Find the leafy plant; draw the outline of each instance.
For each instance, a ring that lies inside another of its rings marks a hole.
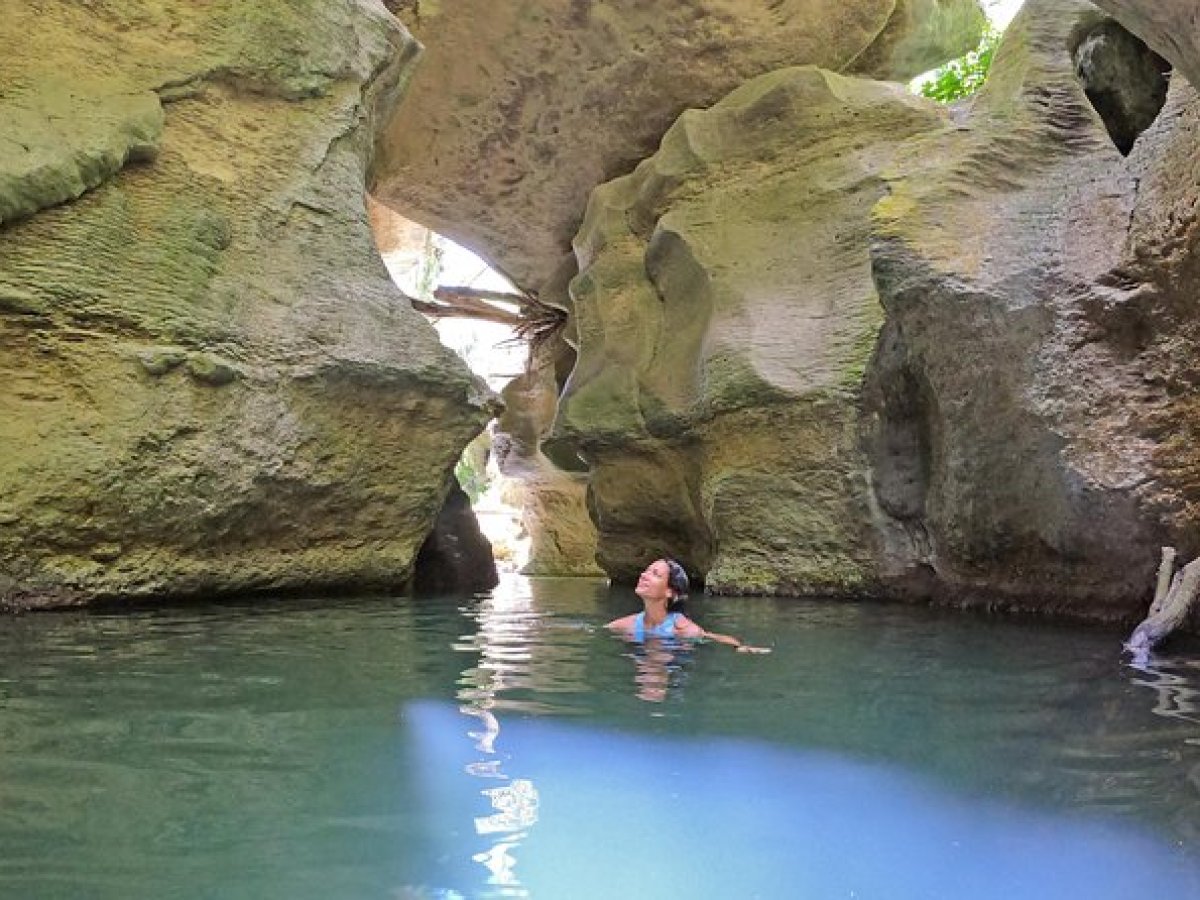
[[[485,431],[474,439],[464,450],[455,468],[455,475],[462,489],[467,495],[473,507],[490,485],[490,478],[487,468],[488,451],[490,446],[490,435]]]
[[[918,89],[922,95],[943,103],[949,103],[972,95],[981,88],[989,72],[1002,32],[989,25],[983,34],[979,45],[964,56],[950,62],[934,71],[931,78],[920,85]]]

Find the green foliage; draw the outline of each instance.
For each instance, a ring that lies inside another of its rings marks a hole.
[[[977,48],[963,56],[935,70],[931,78],[920,85],[919,91],[922,95],[943,103],[949,103],[972,95],[982,87],[992,63],[995,51],[999,43],[1001,32],[990,26],[985,31]]]
[[[468,496],[473,507],[480,497],[487,489],[490,483],[487,469],[488,449],[490,445],[490,437],[485,431],[466,447],[455,468],[455,475],[462,489]]]

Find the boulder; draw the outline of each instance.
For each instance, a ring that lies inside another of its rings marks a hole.
[[[408,581],[416,553],[442,507],[457,454],[496,409],[496,400],[395,292],[372,241],[362,195],[377,129],[417,54],[417,46],[379,4],[365,0],[198,4],[176,0],[56,2],[6,9],[5,72],[0,118],[0,380],[0,581],[7,604],[31,606],[96,599],[399,586]]]
[[[879,78],[906,79],[975,47],[985,20],[976,0],[707,0],[699,2],[647,4],[638,0],[500,3],[489,0],[401,0],[391,5],[427,50],[388,129],[371,191],[380,201],[480,254],[523,288],[538,291],[545,299],[563,264],[570,266],[570,243],[593,187],[629,170],[651,153],[674,119],[688,107],[707,107],[745,80],[782,67],[806,64]]]
[[[1189,440],[1197,422],[1187,386],[1196,375],[1194,289],[1196,282],[1198,107],[1190,85],[1176,79],[1162,113],[1138,136],[1112,124],[1127,104],[1093,103],[1099,47],[1129,47],[1095,5],[1070,0],[1032,0],[1011,24],[983,91],[963,109],[957,129],[909,139],[902,158],[926,163],[889,180],[889,194],[875,208],[871,263],[887,317],[868,383],[872,473],[887,559],[907,562],[914,583],[948,600],[1063,611],[1096,618],[1126,617],[1145,602],[1161,544],[1196,546],[1196,456]],[[1161,68],[1126,66],[1154,82]],[[903,582],[902,564],[889,576]]]
[[[614,578],[631,579],[649,559],[668,553],[707,578],[709,590],[770,593],[870,590],[879,580],[872,544],[867,464],[858,440],[860,388],[882,318],[867,247],[871,209],[887,190],[883,173],[894,168],[903,137],[949,126],[946,111],[896,85],[851,78],[813,67],[788,68],[749,81],[708,110],[686,112],[667,133],[658,152],[629,175],[596,189],[575,244],[580,273],[571,285],[579,354],[561,399],[553,440],[571,446],[590,465],[589,508],[599,531],[599,561]]]

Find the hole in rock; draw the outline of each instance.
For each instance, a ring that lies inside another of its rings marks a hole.
[[[1089,100],[1100,116],[1114,144],[1123,155],[1129,155],[1136,140],[1154,121],[1165,103],[1171,65],[1115,21],[1105,20],[1083,32],[1072,54],[1076,73]]]
[[[498,392],[525,369],[527,345],[517,337],[513,326],[519,308],[502,297],[518,293],[511,282],[474,253],[435,232],[371,202],[372,219],[381,256],[394,282],[434,326],[443,344],[455,351],[475,374]],[[492,449],[495,420],[465,448],[454,471],[484,536],[490,541],[498,572],[519,571],[528,559],[529,543],[521,521],[521,511],[514,501],[519,495],[519,484],[499,472]],[[442,515],[451,515],[462,499],[451,497]],[[429,546],[436,533],[422,550],[422,558],[434,551]],[[417,564],[418,580],[424,568],[420,557]]]

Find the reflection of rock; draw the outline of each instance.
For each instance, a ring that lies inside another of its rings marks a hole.
[[[522,286],[546,294],[549,281],[569,254],[571,237],[591,188],[626,171],[652,151],[666,128],[685,108],[707,106],[746,79],[788,65],[810,64],[885,78],[906,79],[974,46],[984,21],[976,0],[702,0],[685,3],[646,3],[641,1],[504,3],[493,0],[443,0],[398,8],[398,14],[427,49],[383,144],[374,192],[382,201],[482,255]]]
[[[252,4],[61,2],[8,5],[1,29],[22,39],[6,42],[0,116],[0,196],[25,195],[24,218],[0,229],[0,501],[0,581],[10,599],[32,604],[86,598],[401,585],[444,499],[446,477],[462,447],[489,417],[493,399],[419,317],[399,301],[372,243],[361,194],[376,123],[417,48],[375,2],[297,5],[275,0]],[[47,125],[62,143],[31,134],[27,153],[45,156],[45,173],[16,151],[32,111],[73,110],[73,121]]]
[[[596,190],[576,243],[581,272],[572,285],[580,354],[562,397],[555,437],[576,447],[592,467],[588,505],[600,532],[600,562],[615,577],[631,577],[651,558],[668,552],[703,574],[713,590],[777,592],[861,588],[875,581],[869,535],[866,463],[857,444],[858,392],[881,319],[867,248],[869,213],[885,190],[883,178],[903,137],[947,125],[944,111],[897,86],[846,78],[814,68],[786,69],[747,83],[709,110],[687,112],[665,136],[660,151],[631,174]]]

